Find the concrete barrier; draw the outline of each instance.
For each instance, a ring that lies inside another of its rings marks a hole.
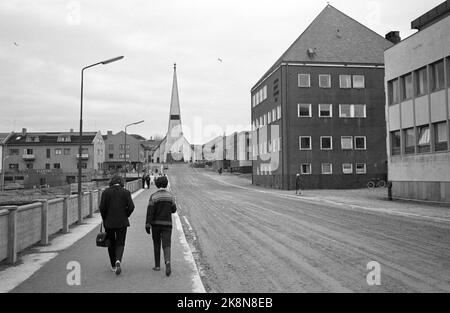
[[[71,195],[49,200],[35,200],[38,202],[22,206],[8,206],[0,207],[0,263],[6,260],[8,264],[13,264],[17,262],[17,254],[25,249],[37,244],[44,245],[49,245],[49,236],[59,233],[65,233],[69,232],[69,227],[78,222],[78,195]],[[82,193],[82,206],[83,218],[92,217],[94,212],[98,212],[102,193],[105,189],[100,189]],[[133,193],[141,189],[141,180],[134,180],[136,181],[127,182],[125,188]]]

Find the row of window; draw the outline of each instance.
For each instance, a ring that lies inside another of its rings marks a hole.
[[[54,155],[71,155],[71,149],[69,148],[55,148],[54,151]],[[12,148],[14,149],[9,149],[9,155],[13,156],[16,155],[20,155],[20,149]],[[34,149],[26,148],[27,149],[23,149],[23,154],[26,155],[34,155]],[[46,158],[51,158],[51,150],[53,149],[46,149]],[[88,154],[88,148],[82,148],[82,154]],[[99,155],[103,155],[103,150],[98,148],[97,153]],[[78,147],[75,152],[78,153]]]
[[[341,136],[341,150],[367,150],[367,140],[365,136]],[[320,150],[333,150],[333,136],[320,136]],[[299,146],[300,150],[312,150],[312,136],[299,136]]]
[[[356,89],[361,89],[365,88],[365,75],[339,75],[339,84],[340,88],[345,89],[355,88]],[[319,74],[319,88],[332,88],[332,78],[331,74]],[[303,88],[311,88],[311,74],[298,74],[298,87]]]
[[[343,163],[342,166],[342,174],[348,175],[356,173],[358,175],[367,174],[367,167],[366,163],[355,163],[357,164],[349,163]],[[261,164],[257,167],[256,172],[257,175],[272,175],[273,171],[271,164]],[[321,163],[321,175],[333,175],[333,163]],[[301,164],[301,175],[312,175],[313,173],[312,168],[312,164],[308,163],[303,163],[305,164]]]
[[[280,105],[275,108],[271,110],[267,113],[257,118],[252,122],[252,126],[253,130],[256,129],[260,128],[275,122],[281,119],[281,105]]]
[[[19,170],[19,164],[14,163],[10,163],[12,164],[9,164],[9,169],[14,170]],[[53,169],[61,169],[61,164],[59,163],[53,163]],[[33,163],[29,163],[25,165],[27,169],[33,169],[34,167]],[[52,164],[48,163],[44,165],[46,170],[50,170],[51,169],[51,165]],[[82,163],[82,167],[83,169],[87,169],[87,163]],[[79,164],[77,162],[77,168],[79,168]]]
[[[123,159],[125,158],[125,154],[121,153],[123,154],[119,154],[119,159]],[[109,159],[114,159],[114,154],[110,154],[108,155]],[[126,154],[126,158],[129,159],[130,157],[130,155],[128,154]]]
[[[367,118],[366,105],[362,104],[339,104],[339,118]],[[322,118],[329,118],[333,117],[333,104],[318,104],[318,116]],[[312,104],[298,104],[297,108],[298,110],[298,117],[309,117],[309,118],[313,117],[312,108]]]
[[[120,150],[124,150],[125,149],[125,145],[124,144],[120,144],[119,147]],[[109,144],[109,150],[114,150],[114,144]],[[129,150],[130,149],[130,145],[128,143],[126,146],[126,150]]]
[[[448,151],[448,135],[447,122],[441,122],[432,124],[432,129],[430,129],[430,125],[424,125],[419,127],[404,129],[403,132],[403,153],[407,154],[424,153],[431,152],[431,141],[434,140],[434,151],[438,152],[440,151]],[[401,130],[390,133],[391,155],[400,155],[402,152],[402,147]],[[432,138],[431,130],[433,132],[434,138]]]
[[[252,96],[252,107],[259,105],[259,104],[267,99],[267,85],[264,86],[264,87],[260,89],[257,93]]]
[[[444,59],[443,59],[436,62],[394,79],[388,82],[388,101],[389,105],[395,104],[407,100],[425,95],[431,92],[439,91],[445,87],[445,66]],[[450,57],[447,57],[447,74],[450,78]],[[447,86],[450,86],[450,79],[448,79]]]

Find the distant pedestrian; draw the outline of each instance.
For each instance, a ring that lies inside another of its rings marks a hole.
[[[162,244],[165,266],[166,276],[171,275],[171,243],[172,221],[172,214],[176,212],[177,208],[174,196],[166,189],[168,185],[168,179],[164,175],[156,179],[155,183],[158,190],[150,196],[147,211],[145,229],[148,234],[152,233],[154,252],[155,267],[152,267],[154,271],[160,271],[160,262],[161,244]]]
[[[146,175],[146,180],[147,188],[150,189],[151,183],[151,179],[149,174]]]
[[[300,174],[297,174],[296,179],[296,183],[295,181],[296,187],[296,195],[301,195],[301,178]]]
[[[142,188],[145,189],[146,181],[146,173],[143,173],[142,180]]]
[[[110,243],[108,250],[112,271],[116,273],[116,275],[120,275],[121,271],[121,264],[124,251],[127,229],[130,225],[129,218],[134,210],[135,206],[132,200],[130,191],[123,188],[124,184],[122,178],[116,175],[111,179],[109,188],[108,188],[102,193],[100,207],[99,207],[107,237],[109,239]]]
[[[150,184],[149,189],[151,185],[154,184],[155,175],[154,177],[153,172],[151,172],[150,177]]]

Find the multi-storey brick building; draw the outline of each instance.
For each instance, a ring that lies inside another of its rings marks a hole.
[[[125,158],[126,156],[127,167],[127,171],[142,171],[145,160],[145,149],[142,143],[141,137],[137,137],[136,135],[126,134],[126,147],[125,144],[125,132],[121,130],[118,134],[113,134],[112,131],[108,131],[106,135],[102,136],[105,142],[105,170],[112,172],[120,171],[124,168],[125,162]]]
[[[252,98],[251,109],[252,126],[255,131],[252,142],[253,150],[253,183],[269,187],[288,189],[294,188],[296,174],[301,172],[304,188],[353,188],[365,186],[372,178],[385,178],[386,174],[385,120],[384,67],[384,50],[392,45],[392,43],[328,4],[327,6],[301,35],[254,86],[251,91]]]
[[[87,132],[83,133],[82,140],[83,150],[80,157],[79,153],[79,135],[74,132],[36,132],[28,133],[24,128],[21,133],[13,133],[6,142],[5,147],[5,153],[7,157],[4,163],[5,171],[5,180],[8,182],[16,182],[18,180],[26,184],[27,177],[36,176],[36,174],[51,176],[52,171],[57,173],[59,182],[75,182],[78,174],[78,162],[81,157],[83,178],[89,180],[96,175],[102,173],[103,165],[105,158],[105,148],[103,139],[100,132]]]
[[[385,51],[386,73],[387,103],[386,107],[388,120],[388,140],[389,180],[393,182],[392,191],[393,197],[434,201],[450,203],[450,101],[450,1],[447,1],[412,22],[412,28],[420,31]]]

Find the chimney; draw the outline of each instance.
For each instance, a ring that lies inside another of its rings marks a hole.
[[[386,39],[394,44],[399,44],[397,43],[401,42],[400,32],[398,31],[392,31],[385,35],[385,37]]]
[[[74,131],[74,129],[72,127],[70,130],[70,133],[73,133]]]
[[[22,128],[22,136],[25,136],[27,133],[27,129],[26,128]]]
[[[113,132],[111,131],[107,131],[107,136],[112,136]]]

